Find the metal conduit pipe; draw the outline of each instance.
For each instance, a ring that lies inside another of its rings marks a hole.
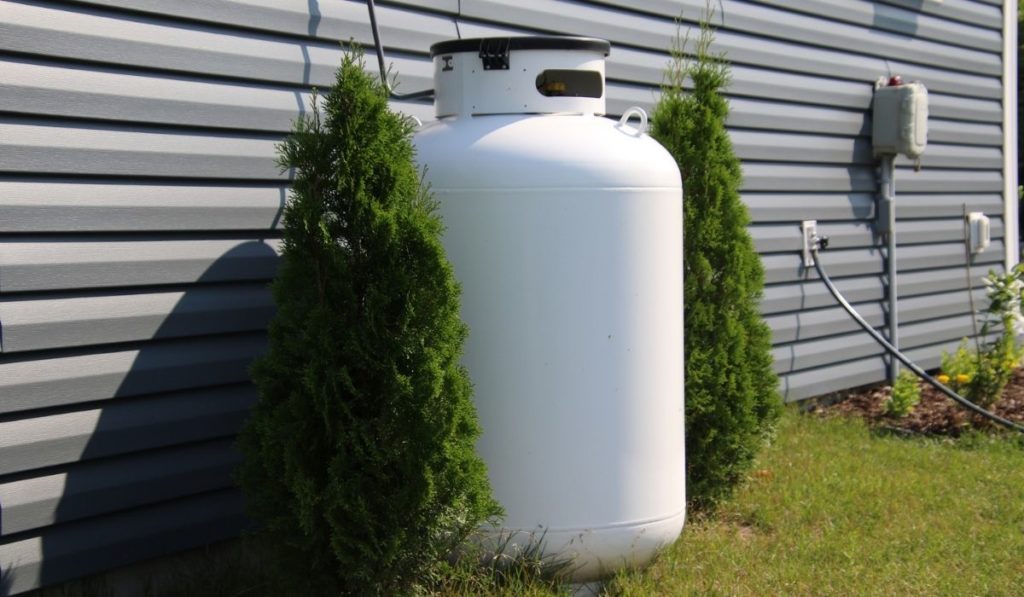
[[[384,57],[383,47],[375,13],[375,7],[374,0],[367,0],[368,13],[371,27],[381,80],[384,88],[388,94],[389,98],[393,100],[413,100],[433,98],[435,94],[434,90],[430,89],[404,94],[398,94],[393,91],[387,78],[387,70]]]
[[[899,348],[897,273],[895,225],[896,221],[895,192],[895,157],[891,155],[881,157],[880,172],[880,206],[882,210],[880,220],[883,224],[883,232],[886,242],[886,278],[888,311],[887,316],[888,340],[893,347]],[[899,373],[899,362],[890,355],[888,366],[890,383],[894,383]]]

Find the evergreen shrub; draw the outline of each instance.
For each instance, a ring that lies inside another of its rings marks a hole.
[[[293,188],[284,212],[283,255],[272,289],[278,312],[270,326],[268,351],[251,369],[260,397],[238,441],[245,460],[238,473],[249,511],[274,546],[282,584],[298,594],[407,594],[446,563],[446,555],[480,525],[501,513],[491,495],[484,464],[474,451],[479,429],[471,399],[471,383],[459,360],[467,329],[459,317],[460,290],[441,244],[442,222],[414,164],[413,124],[389,109],[381,83],[363,70],[363,54],[353,50],[344,57],[333,88],[320,101],[315,94],[310,113],[297,119],[293,132],[278,146],[280,166],[294,171]]]
[[[709,22],[712,16],[710,9],[704,12],[693,58],[686,55],[686,39],[676,38],[660,99],[652,115],[652,136],[665,146],[678,163],[684,182],[685,359],[687,491],[691,505],[700,509],[715,505],[743,478],[758,450],[770,436],[782,408],[772,367],[770,330],[760,316],[758,306],[763,287],[763,268],[748,231],[749,215],[739,196],[742,172],[725,127],[729,107],[722,94],[729,81],[729,66],[724,57],[711,54],[713,35]],[[692,91],[683,91],[686,80],[692,81]]]

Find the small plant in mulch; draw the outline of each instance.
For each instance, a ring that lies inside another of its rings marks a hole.
[[[891,390],[890,395],[887,400],[883,402],[883,410],[889,417],[902,418],[910,414],[920,401],[921,397],[921,390],[918,377],[911,371],[902,368]]]
[[[973,344],[965,337],[954,353],[942,353],[941,370],[935,376],[938,381],[974,403],[1006,419],[1024,423],[1024,370],[1019,368],[1024,351],[1019,339],[1024,331],[1024,265],[1019,265],[1003,274],[990,271],[985,281],[989,305],[983,317],[981,330]],[[916,406],[912,405],[918,383],[903,371],[893,387],[881,385],[834,394],[822,401],[826,406],[815,407],[818,411],[862,416],[873,425],[907,432],[956,436],[971,428],[986,428],[992,425],[987,419],[966,411],[929,384],[921,383],[920,396]]]
[[[898,417],[888,414],[886,404],[892,395],[892,388],[887,384],[876,385],[839,392],[823,397],[813,411],[823,415],[840,415],[861,417],[874,427],[912,434],[958,436],[979,426],[988,426],[928,384],[921,382],[921,400],[906,416]],[[1009,380],[999,399],[992,404],[989,410],[1004,418],[1024,424],[1024,369],[1017,369],[1012,372]]]

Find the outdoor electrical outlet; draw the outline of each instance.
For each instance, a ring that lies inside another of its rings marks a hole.
[[[817,235],[816,220],[804,220],[801,224],[803,240],[803,246],[802,250],[803,258],[803,263],[806,269],[814,266],[812,251]]]
[[[984,251],[990,244],[991,237],[990,226],[990,219],[982,212],[970,212],[967,216],[970,246],[971,252],[976,254]]]

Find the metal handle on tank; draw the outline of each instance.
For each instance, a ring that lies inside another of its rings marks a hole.
[[[639,116],[640,120],[639,126],[636,128],[640,134],[646,133],[648,122],[648,117],[646,111],[640,107],[634,106],[626,110],[621,117],[619,123],[621,126],[625,126],[630,118],[635,115]]]

